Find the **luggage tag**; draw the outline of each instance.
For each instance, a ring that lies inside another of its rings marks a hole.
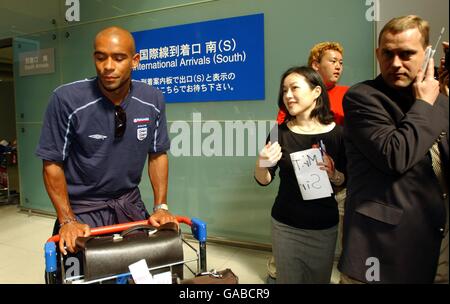
[[[171,271],[160,273],[153,276],[148,269],[148,266],[145,259],[139,261],[128,266],[135,284],[172,284],[172,276]]]
[[[136,284],[153,284],[153,277],[148,269],[148,267],[145,259],[141,259],[141,260],[128,266],[132,276],[135,283]]]
[[[172,275],[171,271],[166,271],[168,272],[165,272],[153,275],[153,284],[172,284],[173,282]]]

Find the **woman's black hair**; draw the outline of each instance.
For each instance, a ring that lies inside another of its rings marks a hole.
[[[283,97],[283,87],[285,78],[292,74],[298,74],[304,77],[310,88],[313,89],[318,86],[322,87],[320,96],[316,100],[316,104],[310,115],[310,118],[316,118],[321,123],[327,125],[334,121],[334,116],[330,109],[330,105],[327,90],[322,80],[320,75],[313,69],[309,67],[305,66],[296,66],[290,68],[285,72],[283,74],[281,78],[279,91],[278,102],[278,106],[286,112],[286,116],[284,122],[286,122],[294,118],[294,117],[290,115],[286,108],[284,104]]]

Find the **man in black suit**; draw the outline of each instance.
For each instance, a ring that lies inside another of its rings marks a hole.
[[[443,238],[448,235],[448,200],[447,191],[449,153],[449,107],[448,98],[439,94],[439,82],[433,78],[434,60],[430,60],[428,68],[422,71],[426,49],[429,44],[429,24],[418,16],[405,16],[394,19],[387,23],[380,33],[376,54],[380,65],[381,73],[376,79],[357,84],[348,91],[343,102],[345,117],[344,132],[348,165],[347,195],[344,220],[343,251],[338,267],[344,282],[387,283],[432,283],[435,277]],[[440,152],[440,173],[432,164],[431,150],[436,142]],[[448,262],[448,245],[445,254]]]

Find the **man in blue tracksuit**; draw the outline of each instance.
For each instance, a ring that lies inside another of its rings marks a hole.
[[[59,250],[66,256],[65,245],[70,253],[75,251],[75,241],[78,236],[90,236],[90,228],[132,221],[150,219],[150,223],[155,226],[176,220],[167,208],[168,158],[166,152],[170,147],[166,121],[164,99],[162,93],[149,85],[131,80],[131,70],[139,64],[139,54],[136,54],[134,40],[129,31],[116,27],[109,27],[99,32],[95,38],[94,55],[97,77],[60,86],[53,92],[46,112],[40,139],[36,152],[37,156],[43,160],[43,170],[44,182],[49,196],[56,210],[57,216],[54,233],[60,235]],[[144,206],[138,187],[148,154],[148,171],[154,195],[154,207],[151,216]]]

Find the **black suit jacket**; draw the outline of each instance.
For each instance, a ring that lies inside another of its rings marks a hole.
[[[435,141],[438,140],[443,164],[444,177],[448,182],[449,146],[449,99],[440,94],[433,107],[422,100],[415,100],[410,89],[408,93],[396,91],[388,87],[380,76],[374,80],[358,84],[349,90],[344,99],[343,104],[345,116],[344,135],[348,165],[347,195],[345,208],[343,240],[343,252],[338,266],[340,271],[358,280],[367,282],[366,272],[376,278],[374,257],[379,261],[379,280],[372,283],[432,283],[436,272],[439,251],[446,219],[445,197],[432,168],[429,150]]]

